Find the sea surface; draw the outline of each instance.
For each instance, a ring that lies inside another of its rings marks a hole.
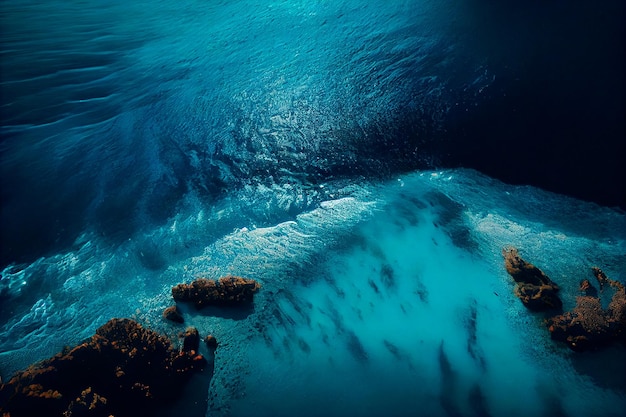
[[[1,178],[0,375],[5,382],[13,373],[82,341],[112,317],[128,317],[174,338],[185,326],[163,321],[160,313],[172,303],[171,286],[200,277],[215,278],[231,274],[257,279],[262,285],[251,309],[243,311],[185,311],[186,323],[219,340],[213,375],[205,375],[205,416],[621,416],[626,408],[626,349],[619,345],[596,352],[576,353],[551,339],[540,314],[529,312],[513,294],[513,281],[505,271],[502,249],[512,245],[560,286],[565,309],[573,308],[581,279],[592,278],[591,266],[598,266],[612,279],[626,283],[626,219],[624,197],[623,3],[618,1],[592,2],[380,1],[42,1],[23,0],[0,3]]]

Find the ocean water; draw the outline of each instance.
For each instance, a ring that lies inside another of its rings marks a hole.
[[[566,310],[574,306],[580,279],[591,277],[590,267],[599,266],[611,279],[626,282],[626,215],[619,209],[623,171],[619,92],[619,65],[613,65],[614,37],[620,2],[528,4],[436,1],[210,1],[102,2],[8,1],[0,4],[2,121],[2,257],[0,283],[0,373],[1,379],[88,337],[111,317],[131,317],[174,338],[185,326],[164,322],[160,313],[172,303],[171,286],[200,277],[217,278],[230,273],[257,279],[263,285],[250,310],[185,310],[186,323],[218,339],[214,372],[189,390],[206,390],[206,416],[415,416],[619,416],[626,407],[626,352],[619,346],[581,355],[551,340],[540,315],[528,312],[515,296],[500,253],[505,246],[516,246],[524,258],[541,268],[559,285]],[[524,186],[502,183],[513,172]],[[501,180],[470,168],[503,173]],[[549,119],[550,129],[535,125]]]
[[[513,294],[513,285],[504,268],[501,249],[512,244],[561,286],[565,308],[572,308],[581,277],[590,277],[590,266],[599,264],[610,277],[623,281],[626,262],[626,218],[622,213],[534,189],[508,186],[467,169],[408,174],[386,183],[324,184],[335,196],[289,220],[261,228],[242,222],[238,213],[270,196],[289,198],[289,189],[249,189],[235,195],[228,205],[213,212],[181,213],[161,227],[112,248],[96,237],[85,238],[77,249],[41,259],[20,269],[9,267],[2,272],[8,295],[4,302],[11,306],[2,328],[0,364],[5,376],[88,336],[110,317],[132,317],[173,337],[187,325],[195,325],[202,334],[214,334],[220,343],[209,388],[207,415],[547,415],[620,415],[626,403],[625,353],[622,347],[582,355],[550,340],[542,316],[528,312]],[[185,310],[186,325],[165,324],[160,315],[171,302],[170,286],[199,277],[217,277],[232,273],[255,278],[263,284],[250,312]],[[218,239],[207,238],[215,223],[231,223],[234,227]],[[206,242],[191,249],[186,242]]]

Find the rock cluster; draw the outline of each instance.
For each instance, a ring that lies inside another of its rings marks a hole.
[[[217,349],[218,345],[217,339],[212,335],[207,335],[204,340],[207,346],[211,351],[215,351]]]
[[[598,292],[588,279],[581,280],[579,288],[581,295],[576,298],[576,306],[573,310],[545,319],[552,339],[564,342],[573,350],[580,351],[597,349],[618,341],[626,342],[626,293],[624,285],[619,282],[608,278],[600,268],[593,267],[592,272],[598,282],[601,294],[609,286],[614,292],[607,308],[603,308]],[[515,293],[522,301],[526,307],[532,310],[549,310],[562,307],[562,303],[557,294],[558,286],[554,283],[538,268],[522,259],[515,248],[508,248],[503,251],[506,270],[517,283]]]
[[[235,276],[228,276],[215,280],[201,278],[196,280],[189,284],[178,284],[172,288],[172,295],[174,300],[184,302],[192,302],[198,309],[207,306],[229,306],[250,303],[253,299],[253,295],[260,289],[260,284],[254,280]]]
[[[515,248],[505,248],[503,252],[506,270],[517,284],[515,288],[515,294],[527,308],[536,311],[540,311],[554,309],[560,309],[562,306],[562,302],[558,295],[559,287],[546,275],[538,268],[522,259]]]
[[[572,310],[546,320],[552,338],[566,343],[572,350],[579,351],[596,349],[618,341],[626,342],[626,294],[624,285],[619,282],[609,279],[599,268],[595,267],[591,269],[603,292],[606,285],[610,286],[614,291],[611,301],[605,310],[602,306],[601,301],[597,296],[597,292],[588,280],[583,281],[581,288],[585,295],[577,297],[576,307]]]
[[[195,372],[203,370],[207,365],[207,361],[199,352],[201,338],[197,329],[190,327],[180,333],[181,349],[175,348],[169,339],[129,319],[112,319],[98,329],[91,338],[76,346],[15,374],[6,384],[0,384],[0,410],[3,416],[12,417],[43,415],[69,417],[148,416],[177,399],[190,376]],[[189,301],[200,307],[212,305],[225,306],[251,303],[254,295],[261,285],[253,280],[229,275],[218,280],[199,279],[189,284],[179,284],[172,288],[172,295],[176,301]],[[163,310],[163,318],[178,323],[183,323],[184,319],[178,307],[174,305]],[[212,355],[219,344],[213,335],[208,335],[204,341]]]
[[[172,401],[179,395],[187,379],[195,372],[202,370],[206,364],[204,357],[198,353],[199,336],[196,329],[187,329],[181,350],[174,348],[170,340],[130,319],[112,319],[98,329],[89,340],[15,374],[7,383],[0,386],[0,407],[4,414],[12,417],[41,415],[71,417],[82,416],[110,416],[151,415],[155,410]]]

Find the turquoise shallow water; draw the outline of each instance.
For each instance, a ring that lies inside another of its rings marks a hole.
[[[533,189],[506,186],[470,170],[412,173],[387,183],[324,184],[324,189],[336,197],[290,220],[265,227],[255,227],[251,219],[240,217],[269,190],[248,190],[222,210],[182,214],[163,227],[130,240],[116,248],[107,247],[96,236],[86,236],[77,250],[42,259],[17,272],[3,271],[3,282],[10,280],[15,309],[2,328],[0,364],[3,377],[86,337],[110,317],[131,317],[173,336],[184,327],[163,322],[160,312],[171,303],[170,286],[201,276],[214,278],[230,273],[256,278],[264,285],[255,298],[253,310],[239,314],[226,311],[186,311],[188,325],[196,325],[202,334],[213,333],[220,342],[215,361],[215,371],[207,393],[209,415],[441,415],[570,415],[618,415],[626,402],[624,377],[615,373],[624,365],[624,351],[611,349],[597,354],[576,354],[550,339],[541,317],[528,312],[515,297],[499,251],[512,244],[560,285],[566,307],[572,307],[580,278],[589,275],[591,265],[600,265],[613,279],[624,280],[624,214]],[[208,233],[218,225],[230,224],[231,231],[216,239]]]
[[[617,390],[599,388],[593,379],[614,371],[607,361],[594,377],[580,375],[570,362],[570,353],[551,342],[540,318],[528,313],[512,295],[511,282],[503,271],[498,239],[504,239],[534,253],[555,271],[566,292],[573,293],[585,267],[577,252],[598,244],[534,223],[483,214],[473,219],[469,212],[484,207],[478,196],[504,192],[496,187],[467,190],[473,201],[458,202],[424,188],[422,181],[431,181],[427,174],[405,178],[380,193],[387,198],[369,219],[356,226],[331,253],[326,252],[296,277],[297,286],[279,290],[267,324],[262,325],[263,340],[252,341],[248,350],[251,372],[243,389],[246,396],[233,404],[234,415],[320,415],[565,415],[618,415],[623,402],[624,377],[612,382]],[[621,265],[625,261],[618,247],[624,243],[621,237],[616,247],[605,246],[595,255],[610,259],[613,252]],[[455,172],[444,187],[456,188],[458,178],[474,179]],[[577,276],[558,268],[571,268],[578,264]],[[558,263],[546,255],[553,251],[560,252]]]

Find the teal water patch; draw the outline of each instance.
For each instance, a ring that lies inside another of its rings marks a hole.
[[[360,415],[576,416],[617,415],[626,405],[626,382],[623,375],[624,349],[620,348],[581,356],[550,340],[541,316],[529,313],[513,295],[513,283],[504,269],[501,248],[511,244],[558,283],[567,309],[573,304],[580,279],[592,265],[598,265],[611,277],[624,282],[626,244],[624,214],[536,190],[506,186],[469,170],[409,174],[389,183],[324,184],[313,190],[295,192],[292,186],[249,187],[211,208],[190,197],[168,224],[112,247],[92,233],[79,239],[74,250],[3,270],[1,282],[3,293],[0,366],[3,379],[34,361],[53,355],[65,345],[75,345],[112,317],[131,317],[174,338],[187,326],[196,326],[202,335],[213,334],[218,340],[214,372],[207,391],[208,416]],[[217,278],[230,273],[257,279],[262,285],[251,309],[245,311],[184,309],[185,325],[164,322],[160,313],[172,303],[171,286],[200,277]]]
[[[449,411],[460,415],[472,415],[489,410],[496,415],[537,414],[541,409],[541,403],[534,408],[522,395],[499,403],[491,397],[495,387],[502,391],[509,381],[509,390],[532,392],[538,371],[523,361],[516,335],[508,322],[507,303],[495,293],[507,294],[508,290],[486,262],[453,245],[450,238],[436,225],[437,217],[430,205],[414,211],[410,219],[398,216],[400,207],[390,205],[374,219],[359,227],[353,242],[330,254],[312,271],[309,284],[299,284],[281,293],[272,314],[274,323],[266,332],[264,341],[255,342],[250,349],[251,382],[246,387],[246,399],[234,403],[232,415],[252,415],[266,409],[266,415],[416,415],[442,415]]]
[[[72,250],[43,257],[33,263],[7,266],[0,275],[0,375],[4,380],[17,370],[23,369],[33,362],[53,355],[67,345],[73,345],[92,335],[97,328],[113,317],[134,317],[151,327],[164,331],[176,337],[177,329],[161,321],[161,311],[172,303],[170,290],[173,285],[202,274],[226,274],[236,268],[242,273],[253,273],[253,268],[258,267],[256,255],[238,250],[245,259],[239,265],[220,248],[239,244],[242,238],[255,239],[271,229],[258,227],[278,219],[290,218],[290,211],[305,204],[302,199],[319,200],[314,189],[305,195],[292,187],[251,188],[225,199],[219,204],[208,207],[192,196],[188,197],[179,213],[165,224],[146,233],[138,233],[119,245],[112,245],[103,237],[93,232],[86,232],[75,241]],[[203,256],[203,249],[217,247],[218,253],[211,257]],[[348,209],[336,223],[350,219]],[[341,196],[354,192],[349,190],[334,190]],[[249,265],[246,271],[241,264]],[[316,216],[313,210],[308,216]]]
[[[511,244],[520,246],[557,278],[572,305],[579,277],[590,264],[604,261],[614,273],[623,260],[624,236],[604,230],[602,224],[609,219],[614,225],[624,221],[620,214],[606,212],[606,218],[585,226],[568,224],[577,214],[561,207],[571,202],[535,190],[537,202],[553,204],[563,221],[557,229],[550,218],[558,213],[544,212],[542,221],[512,201],[517,210],[506,213],[507,205],[490,206],[500,193],[513,200],[518,191],[470,174],[461,171],[408,176],[371,193],[378,202],[374,213],[334,239],[335,243],[317,252],[306,268],[294,267],[288,275],[292,284],[269,290],[256,304],[255,330],[238,349],[237,361],[246,364],[229,400],[212,409],[213,414],[282,416],[286,415],[476,415],[483,416],[570,415],[617,415],[626,402],[624,377],[613,381],[610,387],[601,381],[614,366],[605,363],[601,372],[587,373],[574,363],[572,353],[551,341],[540,316],[529,313],[512,294],[513,285],[503,268],[502,247]],[[584,227],[592,228],[599,234],[590,239],[572,231]],[[624,358],[624,351],[604,357],[619,364]],[[461,193],[454,192],[469,181],[475,182]],[[225,395],[214,386],[211,395]]]

